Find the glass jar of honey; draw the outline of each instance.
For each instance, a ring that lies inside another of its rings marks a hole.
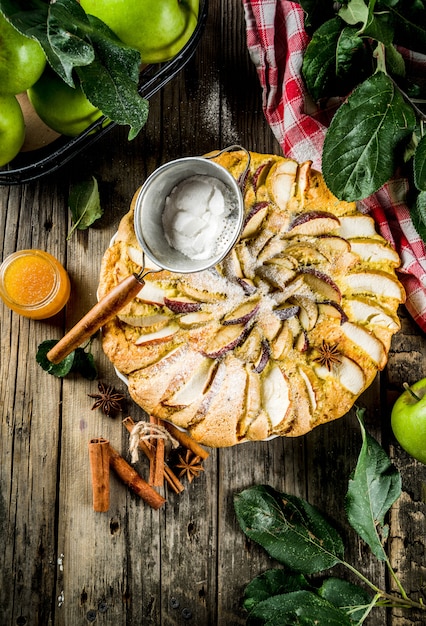
[[[20,250],[7,257],[0,266],[0,296],[6,305],[15,312],[23,316],[34,319],[45,319],[51,317],[60,311],[68,301],[70,294],[70,281],[67,272],[57,259],[50,254],[40,250]]]

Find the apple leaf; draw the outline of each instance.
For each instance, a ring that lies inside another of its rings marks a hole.
[[[358,34],[356,29],[352,27],[345,27],[339,34],[336,51],[336,73],[339,77],[347,75],[353,71],[354,54],[357,50],[363,52],[364,48],[364,43],[362,38]]]
[[[264,572],[252,580],[245,588],[243,606],[249,612],[260,602],[267,599],[268,597],[305,589],[310,589],[310,585],[304,576],[300,574],[296,574],[285,569],[271,569]]]
[[[337,44],[341,29],[341,21],[337,18],[328,21],[316,30],[307,47],[303,60],[302,71],[308,91],[316,101],[323,97],[328,90],[328,83],[334,76],[336,52]]]
[[[271,569],[254,578],[244,590],[244,607],[248,613],[247,626],[293,626],[297,624],[308,626],[323,624],[330,626],[360,626],[375,606],[425,609],[423,601],[412,600],[406,594],[382,546],[389,530],[383,524],[385,515],[401,493],[401,477],[378,442],[366,433],[363,423],[364,410],[358,409],[357,413],[363,440],[355,470],[350,479],[346,500],[346,510],[349,522],[378,558],[385,562],[399,591],[396,595],[383,591],[363,574],[344,560],[342,540],[319,511],[300,498],[276,491],[271,487],[263,485],[251,487],[234,496],[234,506],[240,527],[247,536],[261,545],[271,556],[285,565],[285,569]],[[335,576],[318,578],[317,574],[309,581],[304,574],[316,574],[334,564],[345,567],[362,581],[363,587]]]
[[[96,53],[95,59],[91,64],[77,67],[76,72],[80,80],[81,88],[90,102],[104,113],[109,118],[122,125],[129,125],[130,129],[128,137],[130,141],[134,139],[145,124],[148,116],[148,102],[141,98],[137,90],[140,57],[139,53],[123,45],[119,45],[109,37],[110,29],[102,22],[93,16],[89,16],[91,27],[91,37]]]
[[[59,340],[44,340],[38,347],[36,358],[37,363],[48,373],[61,378],[65,376],[71,372],[74,361],[74,353],[71,353],[58,364],[54,364],[47,359],[47,354]]]
[[[82,65],[87,65],[95,61],[95,53],[91,41],[86,41],[85,36],[89,23],[87,16],[78,3],[71,3],[61,0],[57,0],[50,8],[47,15],[47,29],[45,34],[47,39],[42,38],[40,42],[48,57],[50,63],[53,68],[67,84],[74,87],[74,81],[72,75],[73,68]]]
[[[46,26],[48,7],[46,3],[39,1],[37,2],[29,0],[0,0],[0,11],[5,18],[20,32],[31,38],[37,39],[41,32],[46,31]]]
[[[318,594],[323,598],[332,604],[348,611],[349,607],[352,607],[350,612],[351,620],[357,623],[361,624],[361,620],[365,614],[365,607],[371,604],[372,598],[363,588],[340,578],[331,577],[326,579],[318,590]]]
[[[349,24],[353,25],[362,23],[364,27],[367,23],[369,16],[369,11],[368,7],[363,0],[350,0],[350,2],[343,5],[340,9],[338,14],[343,20]]]
[[[342,539],[336,530],[327,522],[318,509],[298,497],[276,491],[271,486],[259,485],[247,489],[235,496],[234,503],[237,518],[244,533],[251,539],[258,543],[274,558],[294,571],[304,574],[314,573],[333,566],[341,560],[344,550]]]
[[[416,188],[421,191],[426,191],[426,134],[419,140],[414,156],[413,166],[414,170],[414,180]]]
[[[15,28],[23,34],[37,40],[42,47],[50,65],[63,81],[71,87],[75,86],[77,77],[88,100],[108,118],[116,123],[129,126],[129,140],[135,138],[147,121],[148,113],[148,103],[138,92],[140,52],[122,43],[102,20],[87,15],[76,0],[56,0],[52,3],[47,3],[40,0],[0,0],[0,10]]]
[[[388,12],[383,12],[374,14],[370,11],[369,19],[362,30],[362,35],[365,37],[369,37],[381,42],[387,46],[392,43],[394,35],[394,26],[392,18]]]
[[[75,229],[84,230],[86,229],[102,216],[103,212],[100,202],[100,198],[97,180],[92,176],[90,180],[84,181],[77,183],[71,187],[68,201],[73,221],[73,226],[67,238],[69,240]]]
[[[337,17],[323,24],[313,35],[308,45],[303,58],[302,73],[306,86],[312,98],[316,101],[331,96],[346,95],[355,85],[367,76],[365,65],[362,61],[365,55],[364,40],[357,33],[357,29],[350,27],[342,28],[342,21]]]
[[[89,380],[94,380],[97,376],[97,370],[92,353],[81,347],[79,347],[62,360],[59,364],[54,364],[47,359],[47,354],[59,340],[52,339],[43,341],[38,347],[36,355],[36,360],[43,370],[56,377],[62,378],[73,372],[78,372],[85,378]]]
[[[363,616],[366,608],[371,602],[372,598],[362,587],[336,577],[326,578],[317,590],[303,575],[297,574],[286,569],[270,569],[255,577],[246,587],[244,591],[243,605],[245,609],[253,617],[265,619],[271,607],[271,603],[267,602],[254,612],[256,606],[274,596],[281,596],[272,605],[281,610],[290,610],[290,614],[285,617],[290,618],[294,609],[294,600],[298,598],[303,601],[306,596],[296,596],[284,597],[298,591],[310,591],[329,603],[349,614],[352,621],[346,622],[344,616],[342,623],[349,623],[358,622]],[[342,617],[338,612],[339,619]]]
[[[258,603],[250,613],[246,622],[247,626],[294,626],[301,623],[305,626],[316,626],[320,624],[327,624],[327,626],[350,626],[354,624],[345,612],[311,591],[301,590],[285,594],[273,596]]]
[[[418,195],[414,206],[411,211],[411,215],[413,223],[417,231],[424,241],[426,242],[426,191],[420,191]]]
[[[95,380],[98,374],[93,355],[91,352],[87,352],[83,347],[79,347],[74,350],[74,360],[72,368],[72,371],[77,372],[84,378],[88,380]]]
[[[334,195],[343,200],[354,201],[367,197],[378,190],[394,173],[396,158],[396,151],[402,141],[411,135],[416,125],[416,119],[411,106],[407,104],[389,76],[379,71],[358,86],[336,112],[327,131],[323,148],[322,165],[325,182]]]
[[[383,547],[383,543],[388,529],[384,525],[384,518],[389,509],[401,494],[401,478],[399,473],[377,441],[367,433],[362,421],[364,411],[360,410],[356,412],[360,423],[363,443],[355,470],[349,482],[346,498],[346,510],[349,523],[369,546],[372,551],[379,560],[386,561],[387,557]]]
[[[386,65],[390,72],[395,76],[401,77],[405,77],[406,71],[405,62],[401,54],[395,47],[392,43],[385,48],[386,60]]]

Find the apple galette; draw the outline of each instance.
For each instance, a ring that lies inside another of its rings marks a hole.
[[[188,275],[159,271],[148,274],[139,295],[103,328],[103,349],[118,371],[127,377],[130,396],[147,412],[188,430],[195,439],[211,447],[230,446],[246,440],[262,440],[274,435],[299,436],[321,424],[343,416],[386,364],[391,337],[400,328],[397,311],[406,296],[394,270],[400,263],[398,255],[377,232],[372,218],[357,211],[355,204],[338,201],[327,189],[320,174],[312,169],[309,161],[301,164],[279,156],[251,153],[250,168],[243,177],[248,157],[240,150],[213,157],[241,181],[247,213],[239,241],[226,258],[213,269]],[[126,276],[141,269],[144,260],[133,229],[133,206],[121,221],[115,241],[106,252],[102,264],[99,291],[101,297]]]

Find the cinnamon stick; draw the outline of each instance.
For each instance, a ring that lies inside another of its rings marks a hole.
[[[184,486],[178,478],[166,463],[164,463],[164,477],[168,484],[175,493],[180,493],[184,490]],[[150,463],[153,462],[153,450],[148,446],[146,442],[141,439],[139,439],[138,446],[148,459]],[[123,420],[123,424],[130,433],[135,425],[134,420],[129,416]]]
[[[149,485],[159,487],[163,486],[164,476],[164,465],[165,443],[164,439],[160,438],[152,438],[150,442],[153,452],[153,456],[150,464]],[[150,423],[158,425],[159,424],[159,420],[153,416],[150,416]]]
[[[184,447],[192,451],[194,455],[198,456],[203,459],[207,459],[209,456],[209,452],[192,438],[186,432],[182,431],[169,422],[164,421],[162,424],[175,439]]]
[[[123,482],[148,504],[154,509],[158,509],[165,504],[166,500],[145,481],[119,454],[110,444],[109,447],[109,451],[110,465],[112,468]]]
[[[108,511],[110,502],[109,471],[110,466],[109,455],[109,442],[103,438],[94,438],[89,441],[89,456],[91,471],[93,506],[93,510],[97,512],[104,512]]]

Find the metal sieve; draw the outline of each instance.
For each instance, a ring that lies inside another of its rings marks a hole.
[[[167,163],[157,169],[149,176],[138,194],[135,205],[134,222],[134,228],[139,243],[146,255],[156,266],[173,272],[184,273],[191,273],[205,270],[215,265],[226,256],[234,245],[240,234],[244,215],[244,202],[240,187],[232,175],[221,165],[204,157],[185,157]],[[192,259],[170,246],[166,239],[162,219],[163,212],[167,197],[178,184],[194,175],[207,176],[221,181],[226,187],[232,200],[232,210],[227,219],[226,240],[220,252],[213,254],[209,259]]]
[[[194,273],[211,268],[227,255],[239,237],[244,217],[244,200],[239,184],[225,168],[210,159],[226,151],[243,150],[247,156],[247,167],[240,179],[243,183],[250,164],[250,153],[240,146],[230,146],[207,157],[185,157],[167,163],[161,166],[150,175],[142,186],[136,199],[134,218],[135,233],[144,254],[144,266],[139,273],[132,274],[117,285],[88,312],[46,355],[53,364],[61,361],[111,319],[140,292],[144,284],[144,276],[155,271],[167,270],[178,273]],[[198,260],[192,259],[170,246],[167,241],[162,222],[162,216],[166,199],[177,184],[194,175],[206,175],[219,180],[226,186],[233,201],[225,245],[213,256],[207,259]],[[145,269],[145,255],[153,262],[154,268]]]

